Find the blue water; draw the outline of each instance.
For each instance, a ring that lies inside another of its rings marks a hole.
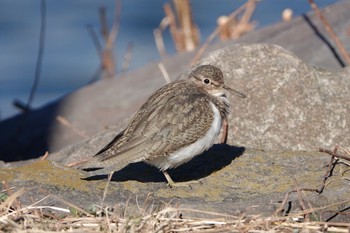
[[[100,6],[106,6],[109,22],[111,23],[115,4],[115,0],[67,0],[53,1],[47,0],[47,23],[46,42],[41,79],[33,104],[34,108],[53,100],[86,84],[95,76],[100,61],[91,38],[87,32],[86,25],[91,25],[99,33],[99,19],[98,10]],[[4,119],[14,115],[20,111],[12,106],[13,99],[18,99],[26,103],[33,81],[37,56],[40,21],[40,0],[1,0],[0,5],[0,119]],[[150,62],[159,60],[159,56],[154,42],[153,31],[164,16],[162,5],[168,1],[156,0],[123,0],[122,5],[122,10],[120,22],[120,27],[115,50],[119,70],[124,54],[129,43],[133,42],[132,59],[130,65],[131,70],[141,67]],[[194,18],[200,29],[202,41],[215,29],[217,16],[229,14],[245,2],[240,0],[191,0]],[[286,8],[292,8],[295,16],[311,11],[307,0],[264,0],[259,2],[253,17],[258,22],[258,28],[263,27],[280,21],[282,11]],[[164,37],[169,55],[175,53],[169,33],[165,31]],[[321,8],[336,1],[336,0],[321,0],[315,1]]]

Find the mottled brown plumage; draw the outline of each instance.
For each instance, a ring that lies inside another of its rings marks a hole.
[[[102,167],[102,169],[96,171],[90,172],[90,175],[97,175],[104,174],[121,169],[130,163],[142,161],[146,162],[157,167],[164,173],[170,185],[175,185],[165,170],[176,167],[187,162],[196,155],[211,147],[220,131],[222,120],[227,116],[229,109],[229,103],[225,94],[225,90],[233,90],[224,85],[223,75],[219,68],[209,65],[204,65],[198,67],[191,72],[188,79],[175,81],[161,88],[152,95],[142,106],[130,122],[127,127],[89,161],[82,166],[82,168]]]

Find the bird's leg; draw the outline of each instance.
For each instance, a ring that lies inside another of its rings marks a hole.
[[[223,120],[222,127],[221,127],[219,139],[221,144],[226,144],[227,140],[228,132],[228,123],[227,118],[226,116]]]
[[[174,182],[170,176],[167,171],[162,171],[167,181],[169,186],[172,187],[179,187],[183,186],[192,188],[191,187],[190,184],[194,184],[196,183],[203,184],[198,180],[196,180],[184,182]]]

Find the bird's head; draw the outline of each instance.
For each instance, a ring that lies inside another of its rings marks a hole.
[[[222,97],[226,98],[226,92],[228,91],[242,98],[243,98],[247,97],[245,95],[225,85],[224,81],[224,77],[222,71],[218,68],[214,66],[210,65],[203,65],[196,67],[189,75],[190,80],[196,84],[197,86],[206,91],[210,94],[217,97]]]

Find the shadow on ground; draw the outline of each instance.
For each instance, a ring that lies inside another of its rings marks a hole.
[[[12,162],[37,158],[44,155],[46,151],[49,151],[50,137],[53,131],[53,127],[58,111],[61,106],[61,102],[54,102],[39,109],[30,111],[0,122],[0,160],[6,162]]]
[[[200,179],[208,176],[214,172],[219,170],[230,164],[235,159],[239,157],[244,153],[245,149],[244,147],[238,147],[224,144],[216,144],[208,151],[196,157],[187,163],[175,169],[171,169],[168,171],[170,175],[175,182],[181,182]],[[166,182],[164,175],[158,169],[143,162],[130,164],[121,170],[114,173],[111,181],[124,181],[133,180],[141,182]],[[85,178],[85,180],[95,180],[106,179],[108,175],[103,175],[101,176],[94,176]]]

